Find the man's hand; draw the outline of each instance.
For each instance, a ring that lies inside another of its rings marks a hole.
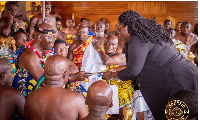
[[[82,71],[81,72],[77,72],[77,73],[71,75],[72,81],[72,82],[77,81],[84,81],[86,77],[87,78],[92,75],[86,74],[85,73],[87,72]]]
[[[93,40],[92,43],[95,49],[98,51],[98,48],[100,50],[101,49],[101,45],[97,40]]]

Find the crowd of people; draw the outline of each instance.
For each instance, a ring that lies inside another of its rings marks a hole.
[[[75,25],[74,18],[67,18],[66,25],[62,25],[62,18],[57,12],[56,6],[51,6],[51,2],[45,1],[45,14],[44,21],[41,11],[41,5],[37,6],[35,2],[30,3],[31,10],[26,12],[18,9],[20,2],[10,1],[5,3],[5,9],[2,11],[0,21],[0,86],[0,120],[9,120],[13,119],[18,120],[22,119],[31,120],[92,120],[114,120],[118,119],[123,120],[162,120],[180,117],[185,117],[185,119],[197,119],[198,113],[198,25],[197,23],[192,33],[190,21],[176,22],[176,28],[172,29],[172,22],[166,19],[163,26],[157,23],[155,19],[144,18],[137,12],[130,10],[124,12],[119,16],[115,31],[110,31],[110,25],[104,17],[94,24],[89,18],[82,18],[79,24]],[[170,103],[179,99],[189,110],[188,115],[176,108],[183,107],[179,104],[173,104],[173,111]]]

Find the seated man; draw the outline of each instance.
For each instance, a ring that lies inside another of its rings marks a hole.
[[[181,33],[181,27],[180,29],[182,22],[177,22],[175,28],[175,34],[177,34]]]
[[[89,110],[89,114],[84,118],[81,120],[105,120],[105,117],[106,113],[111,106],[112,108],[113,103],[112,102],[112,98],[113,92],[110,86],[110,85],[103,81],[97,81],[93,83],[89,86],[87,93],[86,101],[85,102],[87,106],[88,104]]]
[[[16,42],[16,47],[17,49],[22,45],[25,43],[26,43],[27,37],[25,33],[20,31],[15,33],[14,32],[13,36]]]
[[[165,20],[164,23],[164,27],[167,31],[169,28],[172,28],[172,24],[171,20]]]
[[[73,43],[70,45],[68,53],[67,58],[75,63],[79,69],[82,67],[82,59],[85,51],[88,46],[93,39],[93,36],[88,36],[88,27],[86,26],[79,26],[77,34],[78,36],[78,40]]]
[[[44,50],[51,50],[52,46],[53,47],[55,39],[55,35],[57,32],[53,27],[48,24],[44,23],[41,24],[35,27],[35,35],[34,40],[23,46],[21,46],[13,57],[13,62],[16,67],[15,71],[16,73],[13,83],[13,87],[16,89],[17,89],[22,92],[26,96],[32,91],[33,91],[37,81],[42,80],[43,78],[44,73],[43,68],[44,61],[43,60],[43,56],[45,56]]]
[[[104,33],[105,29],[105,23],[104,23],[100,21],[98,21],[97,23],[96,21],[95,28],[95,33],[94,37],[97,41],[98,42],[101,44],[102,44],[102,49],[104,46],[104,42],[107,35]]]
[[[168,104],[165,111],[167,112],[165,113],[168,119],[168,120],[172,120],[174,119],[178,120],[182,119],[189,120],[196,120],[198,116],[198,94],[195,92],[191,90],[179,90],[171,96],[170,97],[168,101]]]
[[[17,90],[10,87],[12,84],[14,76],[13,71],[13,69],[11,63],[9,63],[9,61],[4,58],[0,58],[0,93],[0,99],[1,97],[0,104],[0,120],[9,120],[14,119],[15,115],[17,114],[19,118],[24,119],[24,109],[25,99],[23,95]]]
[[[66,84],[66,88],[69,89],[71,88],[69,87],[73,88],[80,87],[81,89],[81,86],[76,84],[76,87],[74,83],[74,87],[72,83],[73,82],[78,81],[82,81],[86,80],[86,77],[87,79],[89,75],[85,74],[85,72],[83,71],[79,72],[79,70],[77,66],[71,61],[67,59],[69,66],[69,71],[70,75],[69,76],[71,81],[70,81]],[[54,44],[55,53],[59,55],[63,55],[61,56],[67,57],[67,53],[68,49],[66,45],[65,41],[64,41],[57,39]],[[80,92],[81,94],[86,91],[82,88],[82,91]]]
[[[68,47],[68,45],[67,47],[65,41],[58,39],[57,39],[54,44],[54,49],[56,54],[66,57],[67,57]],[[69,66],[69,71],[72,75],[73,74],[77,72],[79,72],[78,67],[71,61],[67,59]]]
[[[109,22],[105,22],[105,32],[104,30],[105,35],[109,35],[111,33],[110,30],[110,23]]]
[[[126,59],[124,54],[122,53],[117,53],[118,43],[118,38],[114,35],[108,35],[104,43],[105,52],[104,53],[101,49],[101,45],[97,42],[96,42],[93,44],[95,49],[97,50],[104,64],[107,65],[107,70],[109,71],[113,70],[115,71],[119,71],[116,69],[119,69],[119,66],[125,68],[124,66],[126,65]],[[123,119],[123,113],[126,109],[126,106],[127,104],[130,105],[131,98],[133,97],[133,93],[134,91],[131,80],[127,81],[118,80],[112,79],[110,82],[111,85],[117,85],[118,87],[119,105],[119,110],[120,118]]]
[[[191,24],[189,22],[185,21],[181,24],[181,30],[180,34],[176,34],[175,38],[174,36],[175,39],[180,41],[186,45],[187,45],[189,49],[190,51],[191,46],[197,42],[198,42],[198,38],[197,35],[193,34],[195,33],[190,32],[191,26]]]
[[[25,104],[25,116],[27,120],[39,120],[43,119],[48,120],[75,120],[78,118],[80,119],[84,117],[88,114],[88,109],[86,105],[85,104],[85,99],[78,93],[74,91],[69,91],[65,89],[63,89],[63,87],[66,83],[68,81],[69,71],[69,67],[67,59],[63,56],[58,55],[54,55],[49,57],[48,57],[45,63],[44,70],[46,81],[46,86],[38,89],[31,93],[28,97]],[[48,92],[49,94],[46,93]]]
[[[31,18],[35,15],[39,14],[39,11],[36,10],[36,3],[35,2],[31,2],[30,6],[31,8],[31,10],[27,11],[27,13],[29,17],[30,18]]]
[[[66,42],[70,44],[72,44],[74,41],[75,40],[77,39],[77,32],[76,28],[73,27],[73,19],[71,18],[67,18],[66,23],[66,27],[61,30],[63,32],[68,35],[67,36]]]
[[[88,21],[87,21],[89,32],[90,30],[93,34],[95,31],[93,27],[93,23],[92,20],[88,19]]]
[[[61,17],[57,12],[57,7],[56,6],[52,6],[52,13],[51,13],[55,18],[58,17],[61,19]]]
[[[45,4],[45,17],[44,22],[42,19],[42,14],[40,13],[36,15],[33,16],[30,21],[29,28],[29,35],[28,40],[30,40],[35,37],[33,37],[34,35],[34,26],[38,24],[41,24],[42,22],[46,23],[56,28],[56,20],[54,16],[50,14],[51,10],[51,3],[48,1],[46,1]]]

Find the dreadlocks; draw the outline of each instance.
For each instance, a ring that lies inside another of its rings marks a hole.
[[[130,35],[134,35],[139,37],[141,39],[142,43],[148,43],[146,42],[150,41],[154,43],[161,44],[161,41],[168,42],[172,44],[172,42],[169,38],[169,37],[163,27],[155,21],[149,19],[143,18],[145,17],[140,16],[140,14],[134,11],[130,10],[123,12],[119,17],[118,21],[124,24],[123,27],[128,26],[128,32]]]

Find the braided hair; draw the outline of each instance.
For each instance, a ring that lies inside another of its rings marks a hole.
[[[124,12],[119,16],[118,21],[121,23],[123,23],[123,27],[128,26],[128,33],[132,36],[137,36],[141,39],[142,43],[147,43],[149,41],[157,44],[161,44],[161,41],[163,41],[167,43],[171,43],[172,45],[172,42],[169,37],[166,31],[162,26],[155,21],[148,19],[147,19],[143,17],[138,13],[134,11],[130,10]]]

